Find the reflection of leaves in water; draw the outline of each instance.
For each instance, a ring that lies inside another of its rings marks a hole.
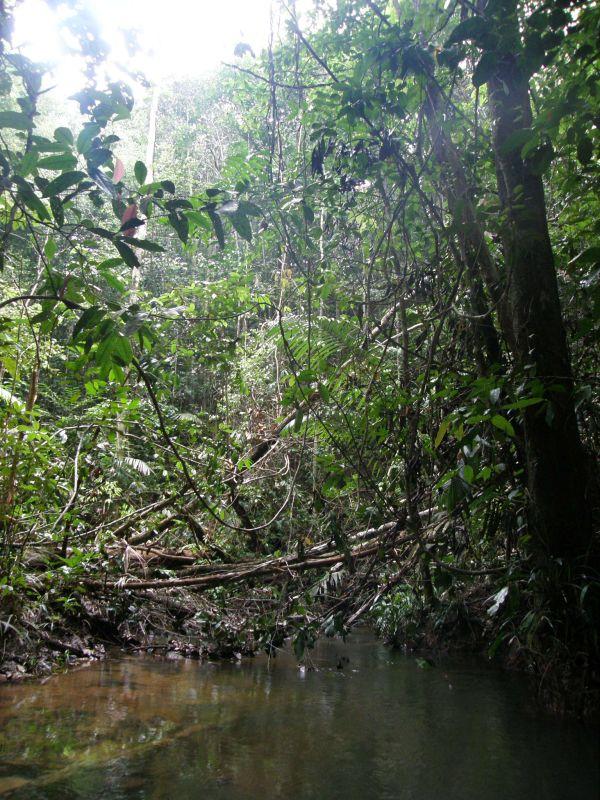
[[[30,782],[28,779],[15,775],[9,775],[5,777],[0,777],[0,795],[17,790]]]
[[[99,767],[108,768],[125,758],[130,762],[159,747],[226,725],[251,698],[252,692],[227,693],[227,703],[222,703],[217,688],[211,680],[212,670],[199,675],[197,662],[185,662],[175,665],[125,660],[99,665],[90,669],[58,676],[45,688],[33,684],[12,686],[14,705],[0,707],[0,749],[3,763],[11,762],[11,781],[15,771],[24,772],[28,779],[20,776],[11,790],[17,790],[17,783],[27,780],[27,792],[72,780],[76,774]]]
[[[577,789],[562,791],[561,798],[588,796],[593,760],[588,737],[554,735],[554,728],[525,714],[521,691],[514,693],[505,676],[486,669],[418,669],[415,660],[389,651],[369,638],[353,634],[353,641],[345,647],[333,639],[319,642],[313,658],[320,669],[300,677],[295,659],[285,651],[269,662],[260,657],[249,663],[216,665],[132,659],[107,663],[51,680],[45,685],[11,686],[8,693],[0,691],[0,797],[3,778],[32,779],[6,795],[11,800],[91,800],[98,797],[207,798],[222,800],[325,797],[395,797],[400,784],[408,797],[442,797],[447,786],[459,786],[462,794],[449,791],[446,797],[480,797],[492,775],[498,784],[485,798],[536,797],[549,753],[560,753],[565,769],[551,780],[561,789],[580,779]],[[352,669],[341,671],[334,668],[341,654],[350,656]],[[576,755],[586,766],[574,777],[568,765]],[[529,750],[527,775],[521,771],[524,742]],[[18,763],[7,763],[9,747]],[[463,758],[467,741],[470,757]],[[449,675],[455,690],[448,691]]]

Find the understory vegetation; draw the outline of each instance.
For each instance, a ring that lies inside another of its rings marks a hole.
[[[52,97],[52,76],[11,47],[10,3],[2,4],[0,151],[0,654],[4,677],[47,671],[57,662],[97,654],[110,642],[137,648],[173,648],[189,654],[274,651],[290,636],[300,659],[320,635],[345,635],[355,623],[371,621],[388,641],[411,648],[472,647],[532,673],[541,700],[552,708],[586,714],[598,709],[600,585],[598,571],[598,330],[600,299],[598,5],[577,0],[397,1],[335,0],[297,17],[293,2],[276,4],[280,32],[261,55],[243,43],[210,81],[179,80],[136,89],[99,79],[106,48],[78,5],[63,4],[89,79],[66,108]]]

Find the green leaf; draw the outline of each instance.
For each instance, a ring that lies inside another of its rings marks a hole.
[[[591,138],[585,136],[579,140],[577,146],[577,157],[580,163],[585,166],[592,160],[594,148]]]
[[[44,247],[44,251],[47,261],[51,262],[55,255],[57,251],[58,247],[55,240],[49,237]]]
[[[54,196],[64,191],[74,185],[78,183],[86,177],[85,173],[80,171],[71,171],[60,175],[51,181],[44,190],[43,194],[47,197]]]
[[[189,223],[186,216],[172,211],[168,216],[168,219],[171,225],[175,230],[180,240],[185,244],[187,244],[189,232]]]
[[[469,40],[473,40],[479,42],[489,33],[490,29],[491,23],[482,17],[474,16],[463,21],[455,27],[446,43],[446,48],[453,44]]]
[[[142,185],[145,183],[148,171],[146,166],[143,162],[138,160],[134,166],[134,174],[138,184]]]
[[[122,264],[123,262],[122,258],[118,257],[109,258],[104,260],[98,264],[98,270],[102,271],[106,270],[111,269]]]
[[[20,130],[28,130],[32,125],[32,123],[28,116],[20,112],[12,111],[0,111],[0,128],[10,128]]]
[[[95,226],[88,228],[91,232],[108,240],[112,241],[115,235],[110,231],[104,228]]]
[[[452,418],[449,416],[444,419],[441,424],[436,435],[434,443],[434,447],[437,449],[441,443],[445,436],[452,422]]]
[[[38,159],[38,154],[35,150],[31,150],[23,156],[23,158],[20,163],[18,169],[20,175],[25,177],[33,172],[37,165]]]
[[[186,211],[185,214],[189,221],[202,228],[206,230],[212,231],[212,226],[209,218],[206,211]]]
[[[214,231],[217,237],[221,249],[223,249],[225,244],[225,238],[223,226],[221,219],[215,211],[211,209],[207,209],[207,212],[212,222]]]
[[[511,436],[515,435],[514,429],[511,423],[504,417],[502,415],[496,414],[491,419],[492,424],[497,428],[501,430]]]
[[[44,220],[49,217],[48,212],[43,202],[37,195],[30,184],[24,178],[15,175],[13,178],[14,183],[19,187],[18,191],[18,195],[22,202],[32,211],[37,214],[40,219]]]
[[[247,217],[239,212],[228,216],[234,228],[240,236],[248,242],[252,242],[252,231],[250,223]]]
[[[472,81],[475,86],[479,87],[488,82],[494,76],[497,66],[497,57],[495,53],[489,51],[483,53],[473,72]]]
[[[38,168],[53,170],[72,170],[76,165],[77,161],[75,157],[70,154],[64,154],[47,156],[39,160],[37,164]]]
[[[113,342],[112,357],[116,362],[122,366],[126,366],[131,362],[133,355],[132,348],[128,338],[118,334]]]
[[[109,359],[115,342],[118,337],[118,335],[113,331],[99,343],[95,353],[95,359],[97,363],[101,365],[107,363]]]
[[[66,127],[57,127],[54,132],[54,137],[57,142],[70,146],[74,145],[74,139],[72,131]]]
[[[240,200],[238,206],[239,211],[244,214],[248,216],[252,216],[259,217],[263,216],[263,211],[259,206],[254,203],[247,201]]]
[[[304,200],[302,203],[302,210],[304,218],[307,224],[311,224],[314,222],[315,216],[314,212],[310,205],[309,206]]]
[[[105,316],[106,312],[96,306],[92,306],[83,312],[74,327],[72,335],[73,340],[77,339],[78,334],[82,331],[96,326],[99,321]]]
[[[503,405],[502,408],[506,410],[518,410],[538,404],[543,402],[543,398],[539,397],[531,397],[522,399],[514,403]]]
[[[459,504],[463,500],[469,495],[470,489],[469,484],[459,476],[453,476],[445,487],[443,501],[447,509],[450,511],[454,510]]]
[[[86,123],[77,138],[77,149],[79,153],[85,155],[89,150],[95,137],[99,135],[100,131],[100,127],[95,123]]]
[[[328,402],[330,398],[330,393],[328,388],[325,384],[319,383],[317,388],[321,398],[324,402]]]
[[[64,223],[64,211],[62,203],[60,199],[56,197],[52,197],[50,200],[50,205],[53,217],[60,228]]]
[[[124,262],[131,268],[139,267],[140,263],[133,250],[126,244],[122,241],[117,239],[112,241]]]
[[[136,239],[132,237],[123,237],[123,241],[133,246],[149,252],[159,253],[161,252],[165,252],[165,250],[162,246],[155,242],[145,239],[147,240]]]
[[[593,264],[600,261],[600,246],[591,246],[582,251],[569,262],[569,266],[576,264],[576,265],[589,264]]]
[[[502,154],[508,154],[513,151],[521,148],[529,141],[536,136],[535,132],[530,128],[523,128],[515,131],[507,137],[500,147]]]
[[[535,175],[543,175],[550,167],[555,154],[551,142],[546,142],[546,143],[535,149],[527,155],[527,163],[531,172]]]

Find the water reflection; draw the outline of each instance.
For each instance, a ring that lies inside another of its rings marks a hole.
[[[0,692],[0,796],[20,800],[60,800],[202,798],[234,800],[284,798],[304,800],[395,800],[401,799],[490,800],[596,798],[598,789],[597,742],[594,733],[575,723],[563,723],[537,715],[528,704],[523,680],[485,668],[480,661],[448,663],[422,670],[414,660],[389,651],[363,631],[346,643],[323,641],[314,654],[315,670],[300,670],[289,653],[270,661],[262,657],[239,664],[204,664],[130,657],[103,663],[38,684],[4,687]],[[350,659],[343,670],[337,668],[341,654]]]

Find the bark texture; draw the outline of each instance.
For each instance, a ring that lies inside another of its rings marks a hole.
[[[557,277],[548,227],[543,183],[532,162],[522,158],[520,147],[511,147],[515,132],[530,127],[532,120],[528,78],[521,65],[516,0],[500,0],[494,3],[492,21],[500,39],[497,70],[488,83],[489,108],[493,124],[493,145],[499,194],[505,216],[503,235],[506,299],[512,327],[511,337],[516,361],[522,370],[542,382],[548,407],[535,405],[524,409],[524,434],[531,521],[538,549],[553,557],[572,557],[584,555],[591,537],[590,501],[587,495],[588,473],[574,408],[572,371],[559,297]]]

